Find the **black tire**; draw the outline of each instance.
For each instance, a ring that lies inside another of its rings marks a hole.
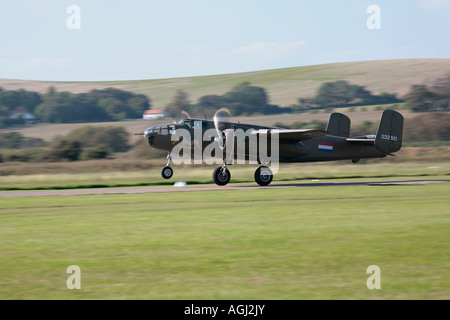
[[[162,168],[161,172],[161,176],[165,179],[170,179],[173,175],[173,169],[171,167],[167,166],[166,166]]]
[[[227,168],[219,167],[215,169],[213,173],[213,182],[220,186],[223,186],[229,183],[231,178],[231,176],[230,172]]]
[[[256,183],[261,186],[266,186],[270,184],[272,182],[273,178],[273,173],[271,169],[267,167],[263,166],[260,166],[255,172],[254,176],[255,180]]]

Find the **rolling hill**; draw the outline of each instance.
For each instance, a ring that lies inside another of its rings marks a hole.
[[[356,84],[365,86],[374,93],[388,92],[403,95],[408,91],[411,85],[425,83],[437,78],[450,71],[450,59],[406,59],[404,60],[386,60],[338,63],[267,70],[241,73],[165,79],[118,81],[58,82],[26,80],[0,79],[0,86],[8,90],[23,88],[29,90],[44,92],[50,85],[60,91],[85,92],[95,88],[100,89],[108,87],[113,87],[147,95],[151,98],[154,109],[164,108],[177,90],[185,90],[189,95],[191,101],[196,102],[199,97],[209,94],[223,94],[242,81],[248,81],[255,85],[261,86],[267,89],[271,103],[283,106],[291,105],[300,97],[304,98],[313,96],[318,88],[325,81],[346,80]]]

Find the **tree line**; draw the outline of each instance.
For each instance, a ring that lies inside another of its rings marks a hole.
[[[309,110],[369,105],[380,105],[406,102],[406,107],[415,112],[450,111],[450,71],[443,76],[432,81],[428,85],[422,84],[413,85],[407,94],[400,98],[396,94],[384,92],[380,94],[374,94],[368,90],[363,86],[352,84],[344,80],[323,83],[317,91],[316,95],[312,98],[299,98],[297,105],[292,106],[292,112],[303,112]]]
[[[329,109],[352,106],[373,105],[380,105],[404,102],[413,112],[440,111],[450,111],[450,73],[438,79],[428,85],[414,85],[402,99],[393,93],[374,94],[363,86],[340,80],[323,83],[312,98],[298,98],[297,104],[282,107],[271,103],[267,92],[265,88],[253,85],[249,82],[241,82],[222,95],[211,94],[200,97],[196,103],[190,103],[187,91],[180,90],[176,92],[171,102],[165,107],[166,115],[173,118],[179,118],[184,111],[193,116],[211,118],[218,109],[224,107],[228,108],[234,116],[259,114],[263,115],[304,112],[312,110]],[[145,95],[114,88],[94,89],[86,93],[58,92],[55,88],[51,87],[43,94],[22,89],[16,90],[5,90],[0,87],[0,127],[7,127],[13,125],[22,124],[26,121],[20,118],[13,119],[9,116],[18,108],[25,109],[39,118],[41,122],[54,123],[117,121],[127,119],[141,118],[144,111],[152,107],[150,98]]]
[[[450,72],[443,76],[433,81],[428,85],[413,85],[408,93],[404,97],[405,101],[412,111],[417,112],[442,111],[450,111]]]
[[[211,118],[218,109],[225,107],[229,109],[232,115],[273,114],[290,112],[290,110],[269,103],[269,99],[266,90],[262,87],[254,86],[249,82],[242,82],[233,87],[231,90],[222,95],[214,94],[202,96],[195,105],[189,101],[187,92],[179,89],[175,94],[172,100],[166,107],[166,112],[168,116],[175,118],[179,117],[183,110],[192,116]]]
[[[93,122],[102,121],[116,121],[128,118],[140,118],[145,110],[149,109],[151,104],[149,98],[142,94],[135,94],[131,92],[114,88],[108,88],[101,90],[95,89],[85,93],[81,93],[77,94],[68,92],[57,92],[54,88],[50,88],[47,92],[42,95],[42,103],[37,106],[34,113],[44,122],[57,123],[61,123],[91,121]]]
[[[191,103],[188,98],[188,94],[182,90],[177,91],[171,102],[167,105],[166,110],[167,114],[171,117],[179,117],[183,110],[186,112],[197,117],[205,117],[210,118],[219,108],[224,107],[228,108],[231,112],[233,116],[261,114],[265,115],[285,113],[294,113],[321,109],[365,105],[398,103],[403,101],[396,96],[396,94],[386,93],[375,95],[363,86],[355,85],[343,80],[323,83],[313,98],[299,98],[297,104],[283,107],[269,103],[269,98],[265,88],[253,85],[249,82],[243,82],[235,86],[229,91],[222,95],[206,95],[199,98],[197,103]]]
[[[149,98],[142,94],[137,94],[127,91],[114,88],[108,88],[100,90],[94,89],[86,93],[74,93],[62,91],[58,92],[55,88],[51,87],[43,94],[22,89],[16,90],[3,90],[0,86],[0,127],[25,123],[23,119],[12,119],[8,117],[18,108],[23,109],[39,118],[42,122],[51,123],[91,122],[112,121],[123,120],[129,118],[141,118],[144,111],[151,108],[151,102]]]
[[[197,103],[191,103],[186,92],[181,90],[177,91],[173,99],[166,107],[167,114],[171,117],[179,117],[182,111],[186,111],[191,115],[210,118],[219,108],[224,107],[228,108],[234,116],[261,114],[266,115],[284,113],[298,113],[316,110],[358,106],[395,104],[405,102],[407,107],[414,112],[445,111],[450,111],[450,72],[443,77],[435,80],[429,85],[413,85],[408,93],[402,97],[398,97],[397,94],[384,92],[376,95],[363,86],[341,80],[326,82],[321,85],[312,98],[298,98],[297,103],[290,106],[281,107],[277,105],[270,104],[267,92],[263,87],[255,86],[248,82],[243,82],[235,86],[229,91],[222,95],[205,95],[198,99]]]
[[[363,86],[349,83],[348,81],[342,80],[330,82],[324,83],[319,87],[315,96],[311,98],[298,98],[298,104],[293,106],[293,111],[300,112],[317,109],[329,109],[343,107],[370,105],[379,105],[403,102],[393,93],[388,93],[384,92],[380,94],[374,94]]]

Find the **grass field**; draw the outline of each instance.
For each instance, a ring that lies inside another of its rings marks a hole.
[[[212,175],[215,166],[173,166],[174,172],[173,179],[165,180],[161,178],[160,170],[165,164],[164,158],[163,160],[137,161],[113,161],[109,162],[104,160],[82,161],[71,163],[40,163],[36,164],[16,163],[3,163],[0,167],[0,190],[70,189],[81,188],[118,187],[172,185],[177,181],[183,181],[189,184],[213,184]],[[336,180],[361,178],[378,180],[385,179],[446,179],[450,176],[450,163],[447,158],[431,160],[427,157],[424,161],[410,162],[392,162],[398,159],[388,159],[364,161],[356,165],[345,161],[331,163],[280,164],[279,172],[274,176],[274,183],[301,182],[315,180]],[[254,177],[255,165],[237,165],[230,167],[232,178],[231,183],[247,183],[254,184]],[[447,154],[450,150],[448,147],[444,147]],[[16,174],[8,174],[12,172]]]
[[[0,299],[450,299],[450,215],[449,183],[396,185],[316,187],[172,192],[164,193],[0,198]],[[193,103],[202,95],[224,93],[240,82],[245,81],[267,88],[271,103],[284,106],[293,103],[300,97],[311,97],[322,82],[342,79],[364,86],[375,93],[387,92],[406,93],[411,85],[423,83],[441,76],[450,68],[450,59],[412,59],[342,63],[224,75],[170,79],[102,82],[50,82],[0,79],[0,85],[5,89],[21,88],[43,92],[50,86],[73,92],[83,92],[96,88],[115,87],[149,95],[155,108],[163,108],[177,90],[185,90]],[[164,156],[149,149],[148,159],[134,158],[127,153],[113,155],[116,159],[50,163],[2,162],[0,166],[0,192],[6,194],[15,190],[28,190],[171,185],[178,180],[192,184],[212,184],[212,166],[174,166],[174,177],[167,182],[160,177],[160,170],[165,163]],[[394,157],[378,160],[364,160],[356,165],[349,162],[298,164],[281,164],[273,183],[309,183],[333,181],[357,181],[447,179],[450,175],[450,145],[439,140],[432,149],[429,143],[403,149]],[[330,112],[247,117],[233,117],[228,120],[268,125],[328,120]],[[14,129],[26,136],[51,141],[56,135],[64,135],[83,124],[43,124]],[[382,111],[376,106],[337,110],[347,114],[356,125],[366,121],[379,121]],[[254,184],[253,175],[256,166],[231,166],[232,184]],[[88,124],[97,126],[120,125],[131,133],[143,132],[148,126],[163,122],[134,121]],[[70,290],[66,288],[67,268],[70,264],[81,267],[81,290]],[[381,268],[381,290],[368,290],[366,268],[374,264]],[[406,119],[413,117],[413,112],[401,110]]]
[[[63,196],[13,199],[7,198],[0,199],[0,299],[450,299],[450,293],[449,184],[296,188],[273,190],[265,188],[240,191],[221,191],[166,193],[131,195]],[[372,264],[381,268],[381,290],[370,290],[366,287],[367,269]],[[81,270],[81,290],[68,290],[66,268],[77,264]]]

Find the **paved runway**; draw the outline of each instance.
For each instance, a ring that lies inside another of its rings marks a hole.
[[[272,184],[266,187],[261,187],[256,184],[246,185],[235,185],[231,184],[227,186],[216,186],[212,185],[206,186],[191,186],[177,187],[173,186],[157,187],[140,187],[118,188],[79,189],[55,190],[35,191],[0,192],[0,198],[17,197],[42,196],[75,195],[89,195],[112,194],[137,194],[146,193],[169,192],[196,191],[238,190],[265,188],[273,189],[284,188],[299,188],[310,187],[333,186],[353,186],[358,185],[381,186],[398,185],[419,184],[442,183],[449,183],[450,179],[442,180],[409,180],[387,181],[377,181],[337,182],[314,182],[304,183]]]

